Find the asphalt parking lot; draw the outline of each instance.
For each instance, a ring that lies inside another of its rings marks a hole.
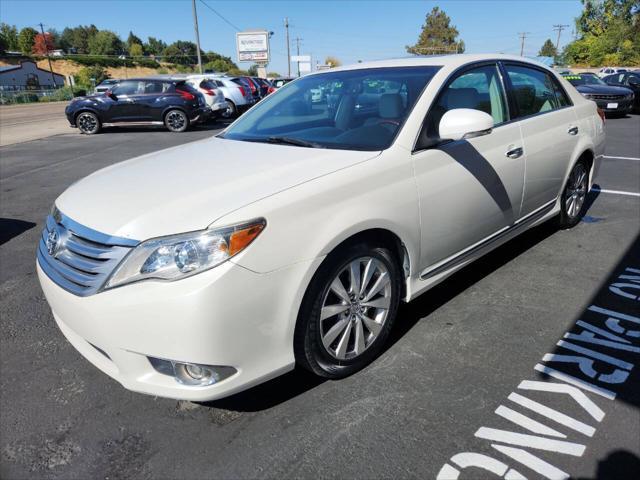
[[[297,370],[239,395],[208,404],[179,402],[130,393],[83,359],[58,331],[38,285],[35,270],[35,249],[45,218],[55,198],[74,181],[102,167],[152,151],[210,136],[220,124],[175,135],[161,130],[117,130],[94,136],[81,136],[75,132],[0,148],[0,361],[0,478],[349,478],[454,478],[458,471],[461,478],[557,478],[561,473],[576,479],[631,478],[640,472],[640,155],[640,114],[607,121],[607,150],[585,220],[571,231],[557,231],[549,223],[530,231],[463,270],[401,310],[390,347],[371,366],[346,380],[324,382]]]

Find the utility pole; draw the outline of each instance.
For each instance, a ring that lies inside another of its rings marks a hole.
[[[524,50],[524,45],[526,37],[530,32],[521,32],[518,34],[521,39],[521,47],[520,56],[523,56]]]
[[[298,37],[297,36],[294,40],[296,43],[296,53],[298,57],[300,54],[300,43],[302,40],[302,38]],[[300,77],[300,72],[299,61],[297,61],[297,76]]]
[[[291,65],[290,50],[289,29],[289,23],[288,18],[287,16],[284,20],[284,24],[286,31],[287,56],[287,60],[288,76],[289,78],[291,75]]]
[[[199,73],[202,74],[203,72],[201,55],[200,44],[197,15],[196,4],[195,0],[192,0],[192,6],[194,21],[194,27],[196,40],[197,52],[198,65]]]
[[[558,32],[556,46],[556,50],[559,55],[559,46],[561,34],[564,29],[569,27],[569,25],[566,25],[558,24],[553,26],[553,30]]]
[[[48,63],[54,88],[57,88],[57,84],[55,78],[55,76],[52,69],[52,65],[49,53],[49,49],[48,47],[47,40],[42,23],[39,23],[46,51],[46,55],[48,60]]]

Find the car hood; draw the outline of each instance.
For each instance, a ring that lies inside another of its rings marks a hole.
[[[213,137],[149,154],[116,164],[98,171],[72,185],[56,201],[57,208],[70,218],[88,227],[107,234],[138,240],[203,229],[222,216],[234,210],[302,183],[375,157],[380,152],[318,149],[221,139]]]
[[[580,85],[575,88],[581,93],[590,94],[617,95],[627,95],[634,92],[630,89],[623,87],[612,86],[606,85]]]

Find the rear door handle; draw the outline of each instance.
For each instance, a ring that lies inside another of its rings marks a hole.
[[[571,135],[577,135],[579,131],[578,127],[576,126],[572,126],[568,129],[567,133]]]
[[[523,155],[523,149],[522,147],[519,147],[508,150],[505,155],[509,158],[513,159],[517,159]]]

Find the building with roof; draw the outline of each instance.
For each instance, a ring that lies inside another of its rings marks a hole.
[[[53,77],[50,71],[39,68],[35,62],[29,60],[25,61],[21,61],[20,65],[13,65],[0,67],[0,89],[5,90],[37,90],[48,89],[63,86],[65,82],[65,78],[62,74],[53,73]]]

